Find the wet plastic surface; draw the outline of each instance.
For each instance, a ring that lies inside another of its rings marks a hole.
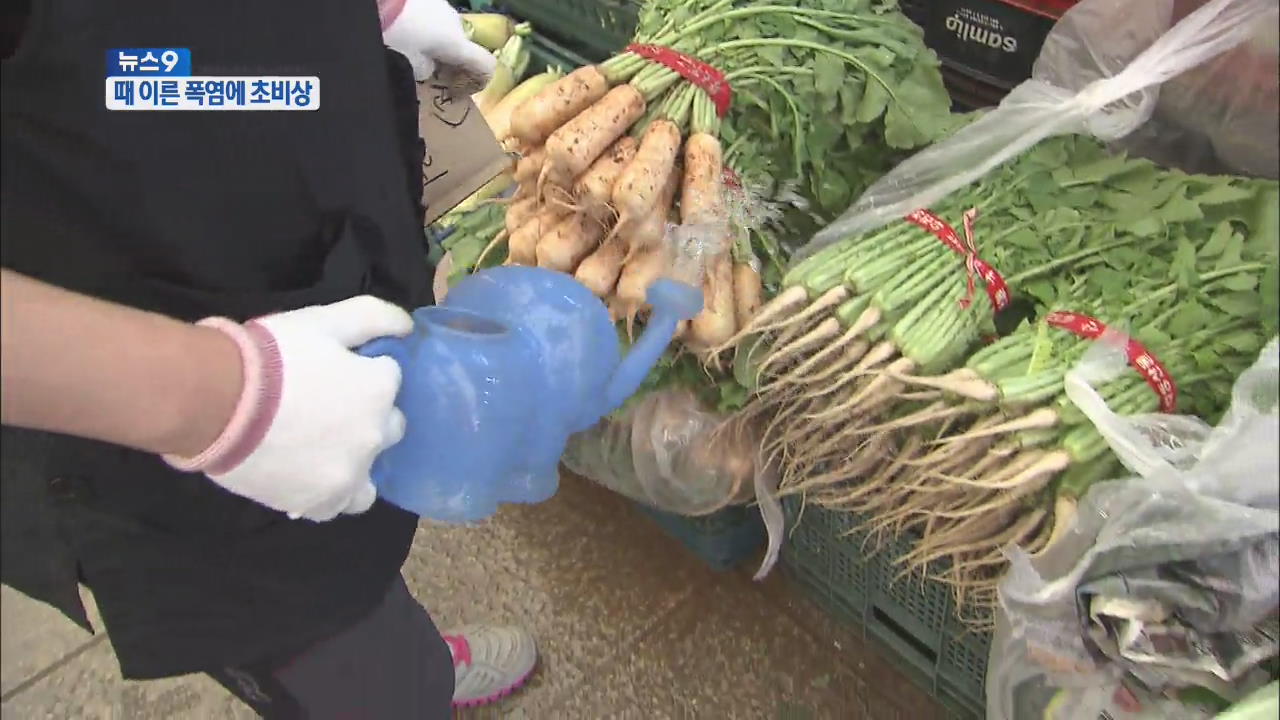
[[[380,497],[422,517],[449,522],[471,523],[492,516],[500,503],[539,503],[556,493],[559,461],[570,433],[585,431],[635,393],[671,340],[679,322],[694,317],[703,307],[699,289],[661,278],[648,289],[652,313],[640,338],[622,355],[618,335],[604,304],[570,275],[541,268],[508,266],[484,269],[457,282],[441,305],[419,308],[413,314],[415,329],[408,337],[381,337],[358,349],[365,356],[390,355],[401,368],[403,380],[395,402],[405,418],[404,440],[384,451],[375,462],[372,476]]]

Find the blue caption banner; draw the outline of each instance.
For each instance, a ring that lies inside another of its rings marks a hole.
[[[184,77],[192,75],[191,56],[190,50],[186,48],[126,48],[109,50],[107,54],[107,77],[136,76],[157,76]]]

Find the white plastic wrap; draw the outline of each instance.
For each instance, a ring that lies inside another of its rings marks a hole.
[[[602,420],[595,427],[571,437],[561,461],[568,469],[627,497],[662,511],[689,516],[707,515],[730,505],[757,502],[769,537],[766,552],[754,579],[763,579],[777,562],[783,538],[783,510],[777,498],[777,473],[760,458],[758,434],[753,427],[739,422],[726,422],[726,416],[706,410],[691,392],[674,387],[650,392],[633,400],[624,410]]]
[[[1217,716],[1218,720],[1273,720],[1280,715],[1280,684],[1274,681],[1256,691],[1243,700]]]
[[[1170,477],[1178,480],[1194,493],[1238,504],[1274,509],[1280,506],[1276,477],[1280,462],[1280,449],[1275,440],[1280,434],[1280,419],[1277,415],[1278,379],[1280,360],[1276,339],[1266,346],[1255,364],[1236,380],[1230,407],[1215,429],[1195,417],[1154,414],[1122,417],[1111,412],[1093,386],[1128,369],[1121,341],[1109,331],[1094,344],[1079,364],[1068,373],[1063,387],[1069,399],[1088,417],[1128,470],[1143,478]]]
[[[727,226],[723,223],[668,225],[666,240],[669,244],[671,255],[671,261],[664,272],[664,276],[701,289],[708,264],[713,257],[724,250],[726,244]]]
[[[1229,173],[1276,179],[1280,174],[1280,24],[1259,22],[1246,42],[1170,80],[1161,87],[1154,114],[1144,125],[1117,143],[1118,147],[1150,159],[1162,165],[1190,172],[1212,174]],[[1201,5],[1205,0],[1173,0],[1173,17],[1160,28],[1170,25]],[[1098,24],[1080,29],[1087,34],[1101,32],[1108,18],[1098,18]],[[1042,55],[1042,63],[1056,61]],[[1132,8],[1149,3],[1129,3]]]
[[[1010,568],[999,589],[1000,605],[987,675],[988,719],[1015,720],[1035,716],[1064,720],[1096,720],[1100,718],[1208,718],[1201,710],[1156,697],[1139,709],[1125,706],[1121,676],[1136,669],[1112,662],[1087,640],[1086,586],[1110,577],[1133,578],[1133,603],[1149,599],[1141,584],[1170,579],[1152,568],[1190,568],[1208,583],[1191,583],[1185,593],[1172,581],[1179,620],[1204,633],[1245,633],[1272,615],[1280,599],[1280,514],[1278,508],[1280,461],[1276,443],[1280,340],[1271,340],[1255,364],[1237,379],[1230,409],[1215,429],[1194,418],[1153,414],[1123,418],[1110,411],[1092,386],[1125,366],[1119,343],[1105,334],[1066,377],[1066,393],[1107,439],[1121,460],[1138,477],[1094,485],[1081,501],[1074,520],[1060,539],[1035,558],[1016,548],[1010,550]],[[1186,674],[1158,663],[1137,668],[1147,681],[1166,681],[1174,687]],[[1213,688],[1225,697],[1241,686],[1247,691],[1265,681],[1256,670]]]
[[[689,516],[706,515],[731,504],[748,502],[754,497],[756,436],[743,428],[721,430],[726,418],[703,408],[693,394],[683,389],[670,388],[650,392],[632,401],[623,411],[605,419],[595,427],[572,437],[562,460],[569,469],[626,496],[660,510]]]
[[[1014,88],[1000,105],[946,139],[914,155],[872,185],[842,216],[815,235],[796,255],[798,260],[841,238],[873,230],[923,207],[928,207],[1050,136],[1073,133],[1088,134],[1107,142],[1120,140],[1148,122],[1155,113],[1163,84],[1242,45],[1266,47],[1267,39],[1259,40],[1260,28],[1275,28],[1279,12],[1276,0],[1211,0],[1170,26],[1183,0],[1083,0],[1066,13],[1049,34],[1030,79]],[[1205,102],[1196,112],[1209,114],[1192,124],[1229,142],[1238,141],[1241,127],[1275,127],[1275,109],[1266,102],[1255,105],[1241,101],[1225,105]],[[1212,116],[1248,107],[1259,120]],[[1248,147],[1275,149],[1275,134],[1249,141]]]

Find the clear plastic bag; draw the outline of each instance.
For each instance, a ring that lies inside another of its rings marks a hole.
[[[1243,700],[1217,716],[1218,720],[1272,720],[1280,715],[1280,683],[1274,681],[1251,694]]]
[[[568,469],[634,500],[663,511],[689,516],[707,515],[731,505],[757,503],[768,534],[767,550],[754,579],[763,579],[777,562],[783,538],[784,514],[777,496],[778,475],[760,456],[759,436],[754,426],[705,410],[694,395],[685,389],[666,388],[637,397],[621,411],[604,419],[591,429],[571,437],[561,461]]]
[[[1189,678],[1206,679],[1222,697],[1249,691],[1267,680],[1248,664],[1250,643],[1230,644],[1273,616],[1280,599],[1280,489],[1276,484],[1280,461],[1276,445],[1280,340],[1272,340],[1235,385],[1231,407],[1216,428],[1194,418],[1156,414],[1122,417],[1112,413],[1092,386],[1124,369],[1121,338],[1104,334],[1066,378],[1066,391],[1071,400],[1087,415],[1135,477],[1093,486],[1081,501],[1067,532],[1035,558],[1017,548],[1009,549],[1010,568],[999,589],[1000,605],[987,675],[988,719],[1011,720],[1042,716],[1062,720],[1159,717],[1186,718],[1209,717],[1203,711],[1153,695],[1135,709],[1121,701],[1128,688],[1121,678],[1137,678],[1149,691],[1175,686]],[[1092,602],[1103,587],[1131,593],[1118,599],[1134,607],[1157,606],[1197,635],[1183,658],[1175,651],[1148,664],[1119,662],[1090,635]],[[1198,659],[1206,670],[1186,671]],[[1217,684],[1214,674],[1230,676]],[[1202,658],[1192,654],[1210,646]]]
[[[701,289],[708,264],[712,258],[724,249],[727,226],[723,223],[706,223],[702,224],[668,224],[666,238],[671,256],[671,261],[662,274],[666,277]]]
[[[592,429],[573,436],[562,459],[566,467],[625,496],[664,511],[690,516],[709,514],[727,506],[749,502],[754,498],[755,458],[758,438],[744,427],[724,428],[725,417],[703,409],[695,396],[686,390],[670,388],[651,392],[634,400],[623,411],[607,418]]]
[[[998,106],[943,141],[917,153],[872,185],[842,216],[815,235],[795,256],[802,258],[841,238],[873,230],[920,208],[930,206],[1052,135],[1086,133],[1106,142],[1119,141],[1156,118],[1148,138],[1161,138],[1170,112],[1156,116],[1161,86],[1184,75],[1177,91],[1187,98],[1214,78],[1231,77],[1228,51],[1242,46],[1262,56],[1256,67],[1264,68],[1270,40],[1259,36],[1262,28],[1275,28],[1279,11],[1275,0],[1211,0],[1172,23],[1187,6],[1186,0],[1082,0],[1064,15],[1046,39],[1031,79],[1015,87]],[[1234,158],[1276,157],[1275,63],[1271,63],[1271,86],[1257,98],[1265,83],[1239,79],[1226,86],[1227,102],[1207,102],[1184,108],[1185,100],[1170,100],[1172,110],[1185,116],[1177,120],[1185,127],[1207,134]],[[1184,76],[1185,72],[1212,62],[1208,76]]]
[[[1151,119],[1118,143],[1118,147],[1168,166],[1190,172],[1214,174],[1237,174],[1276,179],[1280,172],[1280,28],[1275,22],[1257,23],[1248,41],[1164,83]],[[1206,0],[1175,0],[1167,27],[1203,4]],[[1095,34],[1098,30],[1090,27],[1081,30]],[[1042,55],[1042,61],[1054,61]]]
[[[1280,434],[1280,417],[1276,414],[1280,396],[1280,351],[1275,339],[1264,348],[1255,364],[1236,380],[1230,407],[1215,429],[1196,417],[1155,414],[1121,417],[1111,412],[1092,385],[1128,370],[1121,337],[1108,330],[1065,378],[1064,389],[1070,400],[1085,413],[1127,469],[1144,478],[1165,476],[1177,479],[1192,492],[1234,503],[1275,510],[1280,506],[1280,495],[1275,480],[1280,463],[1280,449],[1274,439]]]

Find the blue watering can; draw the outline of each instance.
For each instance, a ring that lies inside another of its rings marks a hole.
[[[377,338],[358,351],[365,356],[392,356],[402,368],[403,381],[395,402],[406,418],[405,437],[374,460],[372,478],[381,498],[421,516],[448,522],[472,522],[490,516],[502,502],[535,503],[551,498],[558,486],[558,463],[569,435],[588,429],[634,394],[671,340],[680,321],[694,317],[703,307],[701,290],[670,279],[655,280],[646,293],[653,310],[645,329],[624,360],[620,353],[618,336],[604,304],[569,275],[537,267],[503,266],[483,270],[458,282],[442,304],[414,310],[415,329],[407,338]]]

